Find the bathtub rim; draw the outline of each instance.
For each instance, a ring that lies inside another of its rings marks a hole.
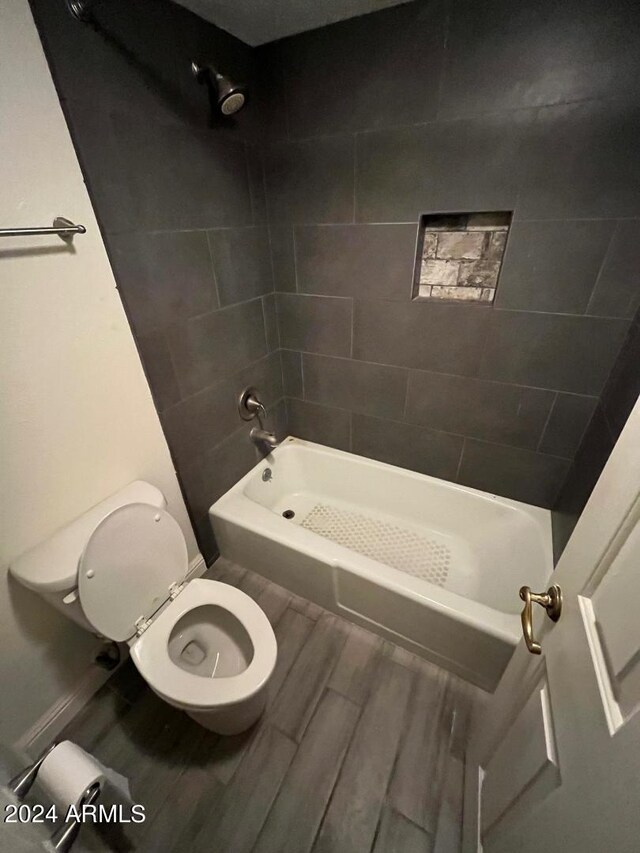
[[[546,562],[553,567],[553,556],[551,540],[551,531],[550,510],[461,484],[380,461],[348,451],[338,449],[288,435],[233,486],[212,504],[211,509],[227,495],[237,489],[244,491],[245,486],[251,479],[258,466],[286,452],[291,447],[308,448],[322,455],[341,457],[351,457],[367,467],[387,469],[417,481],[427,480],[450,491],[461,492],[474,495],[490,503],[499,503],[521,512],[530,517],[538,527],[542,528],[544,554]]]
[[[419,579],[325,539],[297,525],[289,525],[271,510],[246,495],[245,488],[276,456],[286,453],[289,448],[308,448],[318,453],[339,457],[348,456],[369,467],[384,468],[419,481],[426,478],[441,487],[445,487],[490,501],[501,503],[527,515],[541,530],[544,555],[549,571],[545,583],[552,571],[551,526],[550,511],[479,490],[361,456],[294,437],[289,435],[281,444],[261,460],[209,508],[209,515],[268,538],[284,548],[299,552],[326,565],[335,577],[335,569],[352,573],[366,580],[373,580],[389,591],[431,608],[453,620],[462,622],[470,627],[484,632],[515,646],[521,638],[520,618],[518,614],[509,614],[431,583],[423,579]]]

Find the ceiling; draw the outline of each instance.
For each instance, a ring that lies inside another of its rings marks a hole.
[[[248,44],[255,46],[276,40],[286,36],[321,27],[334,22],[361,15],[406,2],[408,0],[178,0],[182,5]]]

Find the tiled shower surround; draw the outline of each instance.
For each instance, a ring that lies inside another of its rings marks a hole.
[[[261,389],[281,431],[542,506],[554,506],[640,302],[640,162],[637,158],[640,6],[620,0],[609,3],[546,0],[515,6],[507,0],[418,0],[253,50],[166,0],[114,0],[95,6],[100,28],[81,26],[57,3],[33,0],[35,13],[124,301],[202,546],[210,557],[216,547],[208,538],[207,507],[254,463],[256,456],[235,410],[235,394],[249,382]],[[416,237],[422,215],[449,212],[513,212],[494,303],[477,304],[415,297]],[[235,122],[207,124],[206,94],[189,75],[193,58],[214,60],[233,77],[250,83],[251,98]]]
[[[423,216],[419,237],[419,250],[416,269],[417,298],[468,301],[490,303],[494,300],[511,218],[509,213],[444,216]]]
[[[263,111],[254,81],[255,56],[250,48],[169,0],[111,0],[94,6],[96,26],[82,24],[73,19],[61,1],[34,0],[33,7],[119,288],[170,447],[202,550],[209,559],[216,553],[206,512],[213,499],[234,484],[259,458],[236,408],[237,393],[248,384],[258,385],[271,412],[271,424],[282,425],[285,413],[260,143]],[[230,77],[250,84],[253,103],[235,120],[219,120],[210,128],[207,90],[195,82],[190,69],[190,61],[215,58]]]

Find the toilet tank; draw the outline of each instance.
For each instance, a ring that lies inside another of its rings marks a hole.
[[[131,483],[98,504],[13,561],[9,568],[10,573],[18,582],[38,593],[64,614],[88,630],[94,630],[85,617],[80,606],[77,591],[79,560],[92,533],[105,516],[121,506],[133,503],[145,503],[162,509],[166,509],[166,500],[160,490],[147,482],[138,480]]]

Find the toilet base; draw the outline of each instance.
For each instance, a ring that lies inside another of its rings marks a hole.
[[[185,710],[188,715],[203,727],[221,735],[234,735],[245,731],[255,724],[264,711],[267,695],[266,685],[250,698],[236,704],[209,710],[197,711]]]

